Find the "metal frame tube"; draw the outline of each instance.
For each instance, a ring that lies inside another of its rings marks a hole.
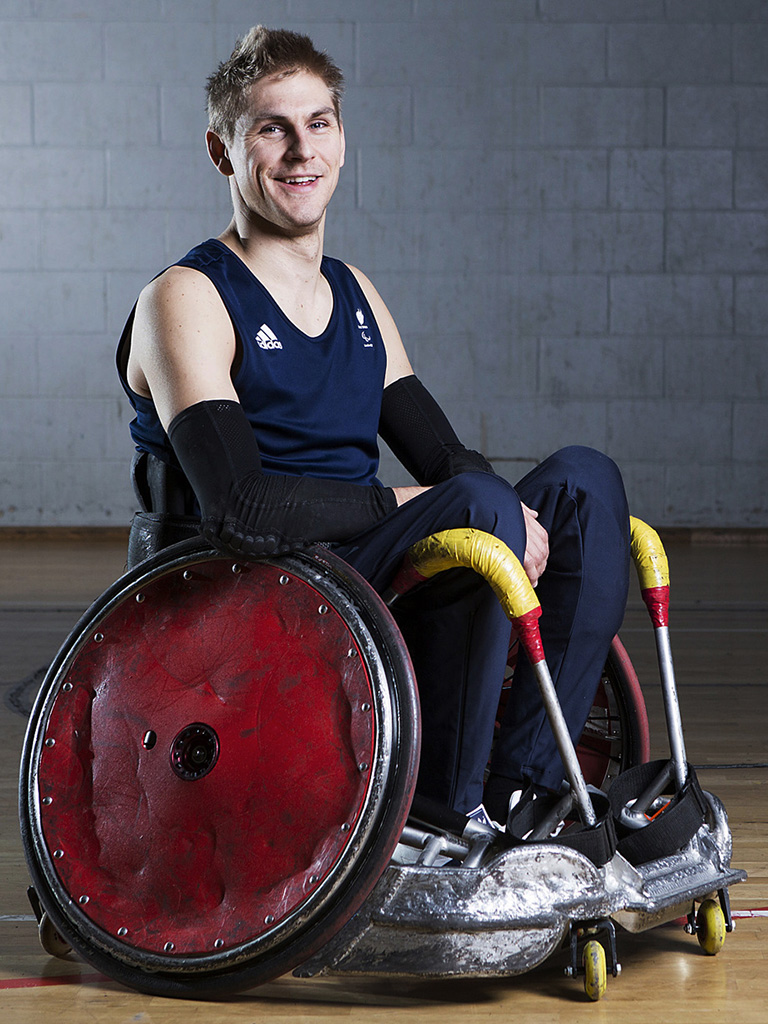
[[[685,748],[682,723],[675,680],[669,635],[669,626],[655,626],[656,643],[670,750],[674,764],[675,780],[678,788],[682,788],[687,779],[687,758]]]
[[[545,708],[568,779],[584,824],[589,827],[594,826],[597,821],[574,745],[567,726],[546,661],[539,661],[534,667],[538,685]]]

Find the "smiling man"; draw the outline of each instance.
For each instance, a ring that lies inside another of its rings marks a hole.
[[[326,212],[345,160],[345,136],[341,115],[342,73],[306,36],[257,27],[248,32],[208,81],[208,155],[229,184],[234,216],[221,234],[198,245],[144,288],[123,333],[118,353],[119,374],[137,414],[130,428],[137,448],[132,478],[143,509],[133,523],[130,557],[133,561],[194,529],[233,554],[279,553],[312,542],[325,542],[382,591],[411,544],[438,530],[469,525],[493,533],[515,551],[538,590],[544,610],[542,632],[560,699],[574,740],[582,731],[612,638],[623,617],[628,575],[628,515],[620,474],[610,459],[588,448],[570,447],[547,459],[514,488],[497,475],[481,454],[464,448],[437,403],[413,373],[396,325],[375,288],[361,271],[323,253]],[[483,782],[507,654],[510,626],[486,582],[462,571],[415,594],[398,616],[414,662],[423,712],[422,758],[418,786],[421,793],[465,813],[482,811]],[[526,783],[557,790],[564,774],[529,665],[521,658],[484,796],[492,816],[504,824],[511,794]],[[386,441],[419,485],[390,488],[379,483],[377,434]]]

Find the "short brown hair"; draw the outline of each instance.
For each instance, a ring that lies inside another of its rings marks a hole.
[[[342,72],[326,53],[317,50],[308,36],[286,30],[269,29],[257,24],[238,40],[232,53],[208,79],[206,87],[209,123],[209,128],[226,141],[231,141],[237,119],[246,110],[248,89],[256,82],[269,75],[303,70],[315,74],[325,82],[331,94],[335,112],[339,120],[344,80]]]

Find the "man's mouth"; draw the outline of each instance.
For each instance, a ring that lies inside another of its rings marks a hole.
[[[317,180],[319,176],[296,176],[292,177],[285,177],[278,179],[286,184],[293,185],[304,185],[313,183]]]

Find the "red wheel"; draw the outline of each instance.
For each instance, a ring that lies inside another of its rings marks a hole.
[[[633,666],[621,641],[614,637],[585,727],[577,747],[577,754],[587,783],[605,791],[618,774],[628,768],[648,762],[650,755],[650,739],[648,718],[642,691]],[[508,698],[517,657],[517,641],[513,633],[498,720],[502,717],[503,709]]]
[[[577,748],[577,754],[587,783],[605,791],[617,775],[628,768],[648,762],[650,755],[650,738],[648,718],[642,691],[633,666],[621,641],[614,637],[591,710]]]
[[[85,615],[52,665],[34,709],[24,746],[21,777],[22,836],[33,881],[44,908],[63,938],[94,966],[127,985],[155,994],[207,997],[249,987],[282,974],[310,956],[351,917],[385,869],[404,823],[415,783],[418,752],[418,708],[409,660],[397,629],[377,596],[345,563],[325,552],[246,564],[183,544],[144,564],[115,584]]]

